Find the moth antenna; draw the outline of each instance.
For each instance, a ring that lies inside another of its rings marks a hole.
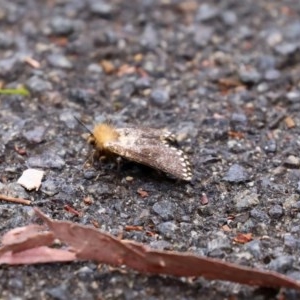
[[[73,116],[78,122],[78,123],[84,127],[88,132],[91,136],[94,136],[93,132],[79,119],[75,116]]]

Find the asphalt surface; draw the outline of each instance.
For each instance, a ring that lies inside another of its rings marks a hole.
[[[0,84],[3,89],[27,88],[31,95],[0,95],[0,193],[32,200],[40,209],[51,217],[95,226],[117,236],[141,242],[156,248],[195,253],[266,270],[274,270],[300,280],[299,264],[300,254],[299,230],[300,156],[299,124],[300,96],[300,2],[295,0],[257,1],[181,1],[163,0],[123,1],[38,0],[14,1],[0,0]],[[289,290],[277,291],[244,286],[233,283],[161,276],[148,276],[125,269],[120,270],[90,262],[0,267],[1,299],[276,299],[299,299],[300,294]],[[109,121],[117,127],[129,125],[169,129],[176,135],[179,145],[188,155],[193,166],[194,176],[192,183],[179,182],[155,170],[130,162],[122,162],[119,172],[113,161],[96,168],[85,164],[91,150],[84,138],[85,131],[73,117],[81,118],[90,129],[96,123]],[[31,207],[2,202],[0,206],[0,233],[35,221]],[[16,181],[28,166],[46,171],[40,191],[27,192]],[[252,234],[252,241],[243,244],[232,241],[239,233]],[[126,225],[143,226],[143,231],[124,231]],[[79,217],[65,210],[66,204],[83,214]],[[83,200],[88,197],[91,201],[90,205]]]

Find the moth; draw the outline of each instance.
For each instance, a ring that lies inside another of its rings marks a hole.
[[[84,126],[89,131],[90,135],[87,142],[94,146],[96,152],[96,156],[100,157],[102,155],[114,155],[122,157],[131,161],[145,165],[164,172],[184,181],[191,181],[192,177],[192,173],[189,161],[187,155],[181,150],[175,147],[174,144],[176,141],[175,136],[167,130],[148,128],[135,127],[117,128],[105,123],[95,125],[93,131],[90,131],[81,121],[76,118],[78,122]]]

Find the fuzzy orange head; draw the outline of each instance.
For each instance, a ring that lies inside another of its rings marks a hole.
[[[115,129],[110,125],[103,123],[95,126],[91,136],[89,137],[88,141],[89,143],[94,145],[98,150],[105,150],[105,144],[112,141],[116,141],[118,139],[119,135]]]

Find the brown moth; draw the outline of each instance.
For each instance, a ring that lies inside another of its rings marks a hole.
[[[176,140],[173,134],[166,130],[147,128],[134,127],[122,128],[115,128],[108,124],[103,123],[95,126],[88,139],[88,142],[94,146],[98,154],[113,154],[127,159],[156,169],[172,175],[177,178],[182,180],[189,181],[192,179],[192,174],[190,164],[187,157],[182,150],[178,149],[172,145]],[[83,125],[86,127],[82,122],[78,120]]]

